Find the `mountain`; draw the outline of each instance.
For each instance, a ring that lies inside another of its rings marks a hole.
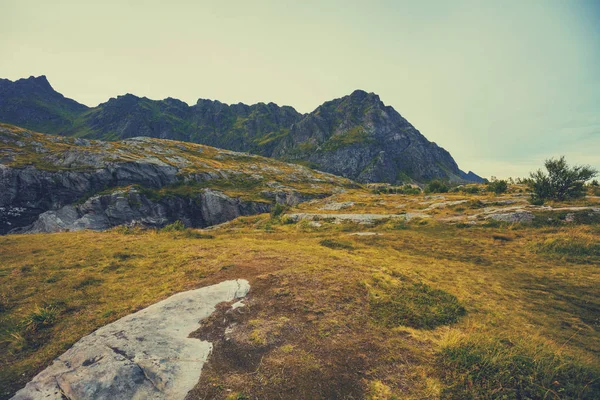
[[[467,173],[461,171],[461,177],[465,180],[472,182],[479,183],[483,183],[484,181],[484,179],[478,175],[471,171],[470,171]]]
[[[391,107],[384,105],[376,94],[356,90],[351,95],[325,103],[291,127],[290,134],[285,137],[275,151],[274,156],[291,161],[304,161],[316,168],[363,182],[406,182],[412,179],[422,182],[436,178],[460,181],[461,170],[448,152],[428,140],[405,119]]]
[[[99,141],[41,134],[10,125],[0,124],[0,209],[0,234],[11,232],[50,232],[87,229],[102,230],[118,225],[133,224],[154,227],[161,227],[179,220],[189,227],[204,227],[222,223],[240,216],[268,212],[274,203],[294,204],[311,198],[327,196],[342,189],[357,186],[351,181],[334,175],[318,172],[296,164],[290,164],[269,158],[224,150],[197,144],[141,137],[114,142]]]
[[[65,97],[53,90],[45,76],[15,81],[0,80],[0,121],[47,133],[94,139],[117,140],[140,136],[193,142],[238,151],[243,151],[301,164],[362,182],[378,182],[399,183],[412,181],[425,182],[435,178],[457,182],[478,181],[477,175],[464,173],[447,151],[427,139],[393,108],[384,104],[376,94],[358,90],[347,96],[324,103],[311,113],[301,115],[293,107],[261,103],[252,105],[238,104],[227,105],[218,101],[201,99],[192,107],[177,99],[154,100],[129,94],[112,98],[96,107],[89,108]]]
[[[0,121],[5,121],[17,125],[41,131],[45,133],[60,133],[72,129],[75,119],[89,108],[73,100],[66,98],[52,88],[45,76],[25,78],[13,82],[7,79],[0,79]]]

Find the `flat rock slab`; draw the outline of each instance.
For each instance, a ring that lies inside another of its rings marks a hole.
[[[426,214],[420,213],[387,214],[337,214],[331,213],[327,214],[311,213],[298,213],[294,214],[289,214],[288,216],[292,221],[309,220],[307,221],[324,220],[333,220],[336,222],[347,221],[365,224],[370,224],[378,220],[393,219],[402,219],[408,221],[415,218],[431,218],[431,216]]]
[[[199,380],[201,370],[212,349],[212,343],[187,337],[199,327],[199,322],[213,313],[217,304],[246,296],[251,286],[245,279],[226,281],[210,286],[177,294],[133,314],[124,317],[95,331],[77,342],[15,395],[13,399],[23,400],[28,399],[131,399],[183,399]]]

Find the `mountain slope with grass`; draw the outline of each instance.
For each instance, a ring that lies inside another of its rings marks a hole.
[[[225,222],[238,216],[268,212],[274,203],[293,204],[315,197],[325,196],[343,188],[357,186],[352,181],[332,175],[317,172],[304,167],[254,155],[223,150],[196,144],[149,138],[133,138],[118,142],[109,142],[45,135],[8,125],[0,125],[0,185],[4,189],[0,195],[0,233],[15,232],[47,232],[84,229],[106,229],[116,225],[131,224],[160,227],[180,220],[186,226],[203,227]]]
[[[242,151],[295,162],[362,182],[382,182],[397,183],[414,181],[423,182],[433,179],[442,179],[457,182],[480,181],[475,173],[464,173],[447,151],[427,139],[393,108],[384,104],[376,94],[358,90],[347,96],[324,103],[311,113],[303,114],[288,106],[279,106],[274,103],[247,105],[241,103],[229,105],[217,101],[201,99],[191,106],[176,99],[153,100],[129,94],[113,98],[91,109],[66,98],[52,89],[45,76],[15,81],[0,80],[0,121],[46,133],[100,140],[119,140],[140,136],[193,142],[236,151]]]

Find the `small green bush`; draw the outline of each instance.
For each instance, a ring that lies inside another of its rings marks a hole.
[[[503,180],[495,180],[497,181],[490,182],[487,187],[487,190],[496,194],[500,194],[505,193],[508,189],[508,185],[507,181]]]
[[[480,191],[479,187],[475,186],[464,186],[460,188],[460,191],[467,194],[476,194],[480,193]]]
[[[163,232],[176,232],[183,231],[187,228],[181,220],[178,220],[173,223],[168,225],[167,225],[160,230]]]
[[[275,203],[271,208],[271,218],[275,219],[280,217],[287,211],[287,207],[284,205],[279,203]]]
[[[426,186],[425,191],[427,193],[446,193],[450,190],[446,183],[443,182],[439,180],[433,180]]]

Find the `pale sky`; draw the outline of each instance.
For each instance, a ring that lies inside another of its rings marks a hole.
[[[487,177],[526,176],[547,158],[564,154],[571,163],[590,164],[600,170],[600,0],[420,1],[312,1],[261,0],[223,1],[96,1],[0,0],[0,77],[14,79],[45,74],[57,91],[91,107],[125,92],[156,99],[175,97],[194,105],[198,98],[216,99],[226,103],[276,102],[308,113],[326,100],[343,96],[358,88],[378,94],[426,136],[451,152],[460,167]]]

